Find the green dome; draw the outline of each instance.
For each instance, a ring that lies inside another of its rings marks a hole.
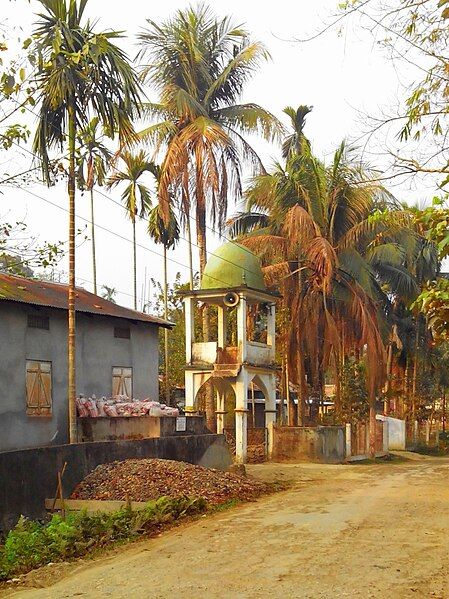
[[[229,242],[216,249],[210,256],[205,267],[201,284],[201,289],[211,289],[246,286],[257,289],[265,290],[264,280],[259,258],[251,251],[239,244],[233,242]]]

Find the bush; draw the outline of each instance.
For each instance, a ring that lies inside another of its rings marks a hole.
[[[186,497],[174,498],[162,497],[157,500],[148,502],[142,510],[136,511],[127,508],[111,513],[100,513],[89,515],[85,512],[69,513],[64,520],[60,515],[54,515],[46,525],[21,517],[14,529],[9,532],[2,547],[0,547],[0,580],[4,580],[13,575],[24,573],[50,562],[62,561],[84,555],[91,551],[120,541],[129,540],[186,516],[204,512],[207,506],[204,498],[190,498]]]

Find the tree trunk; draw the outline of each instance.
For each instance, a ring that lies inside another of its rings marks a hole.
[[[166,327],[164,330],[164,346],[165,354],[164,358],[165,372],[165,401],[166,405],[171,405],[170,396],[169,373],[169,359],[168,336],[168,330]],[[164,318],[168,321],[168,276],[167,269],[167,249],[164,244]]]
[[[416,327],[414,349],[413,367],[412,382],[412,419],[415,420],[416,418],[416,406],[417,402],[416,391],[417,383],[418,363],[419,341],[420,325],[419,314],[416,318]]]
[[[199,250],[200,278],[201,280],[207,260],[206,231],[206,210],[202,178],[201,175],[197,175],[197,190],[196,213],[196,225],[197,243]],[[216,421],[214,391],[212,385],[208,384],[205,391],[206,417],[206,425],[213,433],[216,429]],[[209,314],[206,304],[202,312],[203,342],[209,342],[210,328]],[[199,168],[201,167],[197,167],[197,173]]]
[[[288,357],[286,360],[286,372],[285,370],[286,378],[286,390],[288,422],[288,426],[296,426],[296,417],[295,406],[293,398],[290,393],[289,383],[290,381],[288,361]]]
[[[384,414],[388,416],[390,412],[390,397],[392,381],[392,375],[393,353],[393,343],[391,340],[388,345],[386,376],[387,376],[385,392],[386,392],[386,398],[384,402]]]
[[[192,252],[192,241],[191,230],[190,215],[186,215],[186,226],[188,242],[188,247],[189,269],[189,282],[190,290],[194,289],[193,261]]]
[[[68,300],[68,411],[69,439],[70,443],[77,443],[76,403],[76,364],[75,293],[75,192],[76,185],[75,176],[75,149],[76,129],[75,108],[71,102],[68,108],[68,134],[69,156],[68,191],[69,201],[69,277]]]
[[[376,421],[375,402],[375,398],[370,398],[369,419],[369,457],[373,459],[375,456],[376,426]]]
[[[298,426],[305,426],[305,404],[307,397],[307,388],[303,355],[301,350],[298,350],[297,357],[298,385]]]
[[[339,355],[337,351],[334,352],[335,370],[335,424],[342,424],[341,393],[341,374],[342,370],[341,365],[341,360]]]
[[[94,192],[92,186],[90,190],[91,210],[91,226],[92,248],[92,256],[93,276],[94,294],[98,295],[97,284],[97,280],[96,257],[95,234],[94,206]]]
[[[132,216],[133,238],[133,268],[134,290],[134,309],[137,310],[137,261],[136,238],[136,220],[135,215]]]
[[[197,243],[199,251],[200,279],[202,277],[207,260],[206,231],[206,211],[205,207],[201,202],[199,205],[197,201],[196,216],[196,223]],[[204,342],[209,341],[209,314],[206,306],[204,306],[202,313],[203,339]]]

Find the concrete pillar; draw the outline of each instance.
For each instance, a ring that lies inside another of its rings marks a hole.
[[[219,305],[217,306],[218,312],[217,316],[218,318],[218,347],[225,349],[227,342],[226,336],[227,324],[227,308]]]
[[[273,303],[269,308],[267,320],[267,345],[270,346],[270,356],[273,361],[275,360],[275,332],[276,328],[275,311],[275,306]]]
[[[383,451],[388,454],[389,448],[389,425],[388,418],[384,418],[383,421]]]
[[[195,341],[194,313],[194,298],[190,297],[185,297],[184,300],[185,322],[186,355],[186,363],[191,365],[192,361],[192,346]]]
[[[345,428],[345,432],[346,452],[346,458],[347,458],[351,457],[352,453],[351,440],[351,425],[350,423],[346,423]]]
[[[237,307],[237,336],[238,346],[240,347],[241,359],[242,362],[245,362],[247,358],[247,309],[246,299],[241,297],[239,303]]]
[[[186,370],[185,373],[185,413],[191,413],[195,411],[195,395],[196,391],[195,390],[194,373]]]
[[[242,464],[246,463],[247,453],[247,412],[248,378],[245,368],[242,368],[237,378],[235,385],[236,406],[235,411],[235,425],[236,447],[236,462]]]
[[[273,450],[273,443],[274,427],[276,420],[276,388],[274,375],[267,375],[266,388],[267,394],[265,398],[265,426],[267,429],[267,445],[266,449],[268,458],[271,458]]]
[[[217,390],[217,409],[216,413],[217,423],[217,434],[223,434],[224,426],[224,421],[226,412],[225,411],[225,393],[221,390]]]

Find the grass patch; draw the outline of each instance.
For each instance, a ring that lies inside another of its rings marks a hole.
[[[155,501],[151,501],[141,510],[135,511],[125,508],[113,513],[101,513],[89,515],[85,512],[69,513],[64,520],[60,515],[53,515],[50,521],[44,524],[21,517],[14,529],[9,532],[0,548],[0,581],[25,573],[51,562],[63,561],[83,556],[103,547],[110,547],[121,542],[133,540],[144,534],[148,534],[185,517],[199,514],[207,510],[206,501],[202,498],[175,498],[162,497]]]

